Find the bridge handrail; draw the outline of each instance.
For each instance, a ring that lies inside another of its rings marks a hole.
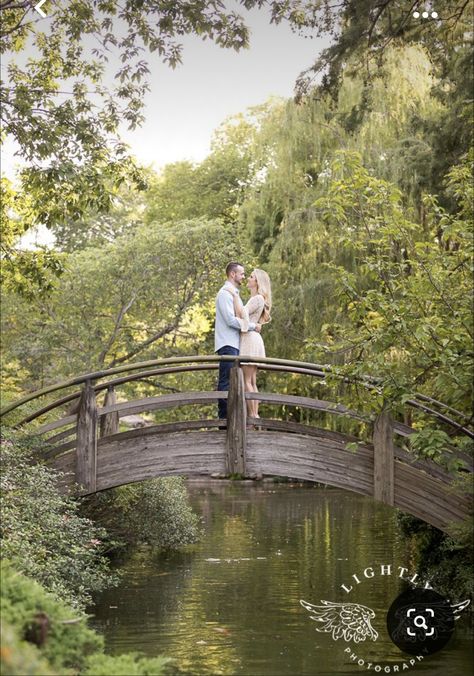
[[[347,382],[358,382],[367,387],[376,387],[380,380],[371,376],[361,376],[351,378],[335,373],[331,365],[324,365],[277,358],[259,358],[242,355],[237,357],[229,355],[193,355],[195,356],[171,357],[134,363],[81,375],[71,379],[54,384],[28,394],[4,407],[0,412],[0,418],[19,407],[42,396],[73,386],[95,381],[105,377],[121,373],[139,371],[144,368],[180,364],[187,364],[183,367],[176,367],[172,370],[164,369],[157,369],[94,385],[95,389],[105,389],[113,385],[161,373],[179,371],[204,370],[210,368],[217,368],[219,361],[233,361],[254,363],[264,369],[300,373],[322,377],[333,375]],[[474,439],[474,433],[468,428],[449,417],[413,399],[404,402],[408,405],[423,411],[449,425],[470,437]],[[40,409],[22,420],[20,424],[31,421],[44,413],[78,397],[80,392],[68,395]],[[428,396],[415,394],[418,399],[439,405],[461,417],[465,420],[470,419],[464,414]]]

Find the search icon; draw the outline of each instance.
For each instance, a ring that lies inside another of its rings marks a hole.
[[[423,628],[428,631],[428,626],[427,626],[425,617],[422,615],[417,615],[413,620],[414,625],[419,628]],[[417,621],[421,619],[421,624]]]

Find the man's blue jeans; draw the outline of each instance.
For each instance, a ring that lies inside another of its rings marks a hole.
[[[219,376],[217,389],[220,391],[229,391],[230,371],[235,362],[232,361],[219,361]],[[218,399],[218,415],[219,419],[227,419],[227,400],[223,399]],[[217,354],[222,355],[232,355],[236,356],[239,355],[239,349],[227,345],[217,350]]]

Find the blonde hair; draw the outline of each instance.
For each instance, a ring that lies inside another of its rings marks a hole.
[[[257,281],[257,291],[264,299],[264,307],[260,319],[260,323],[267,323],[271,321],[271,315],[270,313],[272,305],[271,285],[268,273],[261,269],[254,269],[254,273]]]

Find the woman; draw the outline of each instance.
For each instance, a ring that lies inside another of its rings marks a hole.
[[[247,286],[251,295],[247,303],[243,308],[238,293],[232,293],[234,302],[234,310],[237,317],[242,320],[242,327],[245,331],[248,321],[261,324],[268,323],[271,319],[270,311],[272,306],[271,293],[271,287],[269,275],[262,269],[254,269],[248,279]],[[263,340],[259,332],[253,331],[241,333],[240,354],[246,356],[265,357],[265,349]],[[258,392],[256,380],[257,372],[257,366],[251,363],[242,365],[246,392]],[[259,401],[250,399],[247,403],[247,413],[249,417],[258,418]]]

